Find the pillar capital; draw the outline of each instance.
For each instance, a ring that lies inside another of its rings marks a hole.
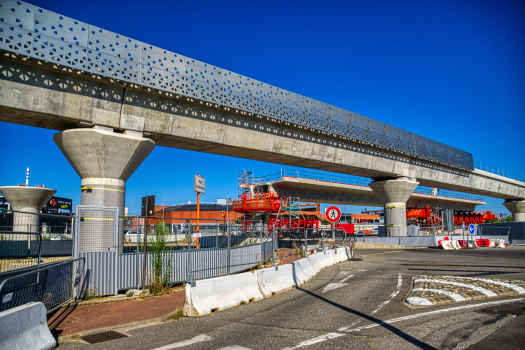
[[[81,178],[100,178],[119,179],[126,182],[133,173],[155,147],[154,141],[138,136],[121,134],[99,129],[72,129],[60,132],[54,135],[53,139]]]
[[[512,213],[513,217],[513,221],[520,222],[525,222],[525,200],[508,200],[503,203],[503,205]]]
[[[406,217],[406,202],[419,184],[415,179],[404,177],[398,177],[400,178],[386,179],[374,181],[368,185],[377,196],[384,206],[385,226],[387,236],[407,236]]]

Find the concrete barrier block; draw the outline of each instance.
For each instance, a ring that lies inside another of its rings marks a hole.
[[[56,342],[48,328],[47,324],[46,309],[43,303],[39,302],[33,302],[1,312],[0,313],[0,348],[14,350],[39,349],[43,350],[52,349],[56,346]]]
[[[322,268],[321,263],[320,265],[318,256],[323,253],[317,253],[312,255],[311,254],[308,258],[310,261],[310,266],[313,274],[312,275],[313,278],[317,273],[319,273]]]
[[[495,239],[490,239],[489,242],[489,247],[496,247],[497,243]]]
[[[294,267],[294,271],[297,284],[301,285],[305,283],[309,280],[315,275],[311,267],[310,260],[309,258],[304,258],[299,260],[292,263]]]
[[[257,275],[249,272],[240,274],[195,281],[193,287],[189,282],[186,286],[186,301],[184,311],[187,316],[199,316],[208,314],[215,310],[222,310],[234,307],[248,302],[260,300],[264,298],[259,288],[257,280]]]
[[[319,262],[322,268],[325,268],[333,265],[337,263],[334,256],[334,249],[318,253],[318,256]]]
[[[446,250],[451,250],[455,249],[452,245],[451,241],[441,241],[441,247]]]
[[[291,289],[296,285],[294,273],[294,267],[291,263],[286,265],[272,267],[256,271],[259,288],[262,293],[265,297],[270,297],[274,293],[278,293],[286,291]]]
[[[346,251],[346,247],[336,247],[334,251],[334,258],[337,263],[343,262],[349,259]]]

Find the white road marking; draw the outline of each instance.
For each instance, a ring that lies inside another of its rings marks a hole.
[[[376,310],[372,311],[371,315],[377,312],[383,307],[387,304],[399,293],[402,283],[402,273],[398,274],[398,278],[397,289],[391,294],[390,295],[387,300],[380,304]]]
[[[443,277],[459,279],[467,279],[477,281],[483,281],[483,282],[495,284],[503,286],[510,289],[514,289],[516,291],[520,294],[525,294],[525,289],[516,285],[499,281],[487,279],[479,278],[466,277],[456,276],[443,276]]]
[[[290,348],[285,348],[282,350],[290,350],[299,348],[312,345],[315,344],[328,340],[343,336],[346,334],[336,333],[328,333],[326,334],[318,337],[312,338],[302,342],[295,346]]]
[[[151,350],[168,350],[190,345],[206,341],[212,340],[212,337],[202,334],[191,339],[171,344],[157,348]]]
[[[456,293],[448,291],[438,289],[422,288],[416,288],[412,289],[413,292],[422,291],[427,291],[442,294],[446,295],[452,298],[456,301],[465,301],[466,299],[462,296]]]
[[[366,329],[374,328],[375,327],[402,321],[438,314],[453,311],[482,307],[491,305],[495,305],[520,301],[525,298],[518,298],[520,299],[515,299],[499,301],[490,302],[478,304],[469,305],[458,307],[433,311],[401,317],[385,321],[378,322],[364,326],[351,329],[347,329],[351,327],[351,326],[344,327],[339,329],[339,331],[350,332],[357,332]]]
[[[323,293],[340,288],[345,286],[349,284],[347,283],[328,283],[325,287],[322,292]]]
[[[252,350],[241,346],[235,345],[232,346],[224,347],[225,348],[217,349],[218,350]]]
[[[344,283],[345,282],[349,279],[355,276],[353,275],[349,275],[349,276],[341,280],[340,283]]]
[[[415,282],[413,283],[421,282],[429,282],[447,284],[468,288],[477,291],[481,292],[489,297],[495,297],[498,295],[497,294],[493,292],[483,288],[468,284],[456,282],[439,280],[435,279],[417,279],[413,281]]]
[[[406,302],[413,305],[424,306],[430,306],[433,304],[428,299],[421,297],[410,297],[406,299]]]

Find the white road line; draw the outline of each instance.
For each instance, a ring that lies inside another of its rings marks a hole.
[[[218,349],[216,350],[251,350],[249,349],[241,346],[235,345],[231,346],[225,347],[224,348]]]
[[[353,275],[349,275],[349,276],[341,280],[340,283],[343,283],[349,279],[355,276]]]
[[[161,347],[153,349],[151,350],[168,350],[190,345],[206,341],[212,340],[213,339],[209,336],[202,334],[188,340],[171,344]]]
[[[346,334],[336,333],[327,333],[327,334],[317,337],[309,339],[300,343],[293,347],[289,348],[288,347],[283,349],[284,350],[288,350],[297,349],[303,347],[308,346],[339,337],[343,336]]]
[[[495,297],[498,295],[497,294],[493,292],[483,288],[472,285],[469,284],[456,282],[439,280],[435,279],[417,279],[413,281],[415,282],[413,283],[423,282],[431,282],[435,283],[448,284],[471,289],[478,291],[488,296],[489,297]]]
[[[444,290],[437,289],[423,288],[415,288],[411,290],[413,291],[411,292],[424,291],[433,292],[435,293],[442,294],[446,295],[450,297],[456,301],[465,301],[466,299],[462,296],[456,293]]]
[[[375,327],[402,321],[438,314],[453,311],[482,307],[492,305],[496,305],[506,303],[510,303],[523,300],[525,298],[518,298],[520,299],[515,299],[499,301],[476,304],[446,309],[444,309],[428,312],[401,317],[385,321],[378,322],[364,326],[351,329],[347,329],[351,327],[346,327],[339,329],[339,331],[352,332],[357,332],[366,329],[374,328]]]
[[[442,276],[447,278],[462,279],[467,279],[477,281],[483,281],[483,282],[495,284],[503,286],[510,289],[513,289],[520,294],[525,294],[525,289],[519,286],[512,284],[494,280],[479,278],[468,277],[454,276]]]
[[[399,293],[402,283],[402,275],[400,272],[398,275],[398,280],[397,287],[396,291],[395,291],[391,294],[390,295],[387,300],[380,304],[376,310],[372,311],[371,315],[377,312],[383,307],[387,304]]]

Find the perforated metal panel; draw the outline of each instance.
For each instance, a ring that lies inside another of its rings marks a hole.
[[[95,74],[222,105],[274,118],[281,121],[367,143],[466,170],[474,170],[472,154],[363,116],[262,82],[179,54],[137,41],[128,37],[57,14],[21,1],[3,0],[0,5],[0,49],[35,58]]]

